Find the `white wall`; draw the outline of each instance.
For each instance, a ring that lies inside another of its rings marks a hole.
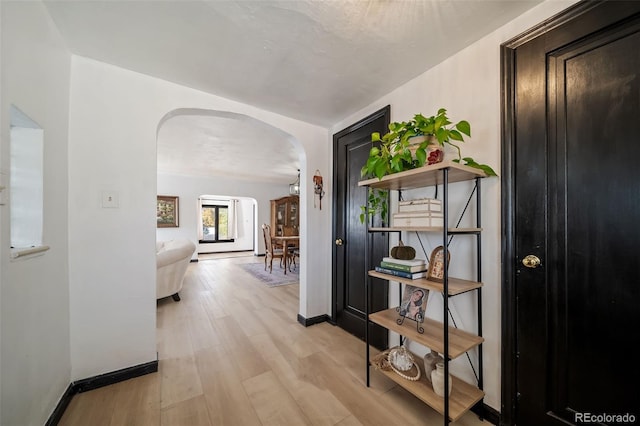
[[[288,185],[241,181],[225,178],[208,178],[158,174],[158,194],[174,195],[179,196],[180,219],[178,228],[158,228],[156,232],[158,240],[165,240],[178,237],[187,238],[197,244],[199,253],[248,250],[254,250],[256,254],[264,254],[264,245],[260,225],[270,222],[270,200],[275,199],[288,194]],[[239,238],[233,243],[198,244],[197,201],[200,195],[214,195],[231,198],[241,197],[242,217],[238,219],[244,223],[239,224]],[[257,229],[253,222],[253,204],[257,206],[256,219]],[[192,258],[197,259],[197,252]],[[247,227],[247,221],[251,222]]]
[[[44,128],[44,212],[43,243],[52,247],[42,255],[22,260],[10,261],[9,205],[0,206],[0,293],[1,343],[0,370],[2,375],[0,392],[1,410],[0,424],[7,426],[43,425],[70,383],[68,258],[67,137],[70,67],[70,57],[42,4],[38,2],[4,2],[0,3],[1,25],[1,104],[0,171],[4,175],[0,185],[8,186],[9,155],[9,105],[14,104]],[[3,194],[3,201],[9,201],[7,194]]]
[[[155,331],[155,250],[156,230],[155,209],[157,189],[156,160],[156,133],[163,117],[171,111],[181,108],[198,108],[241,113],[262,121],[290,134],[301,152],[301,177],[306,184],[301,197],[301,240],[302,256],[300,314],[309,317],[330,312],[330,232],[330,208],[320,211],[306,207],[314,201],[305,194],[311,190],[311,176],[316,168],[328,172],[329,156],[328,133],[325,129],[177,85],[81,57],[73,56],[70,119],[69,176],[70,221],[69,242],[73,256],[70,260],[72,378],[79,379],[149,361],[156,358]],[[100,195],[103,190],[116,191],[119,197],[119,209],[100,208]],[[306,262],[307,246],[311,240],[314,248],[314,263]]]
[[[359,112],[336,124],[332,129],[334,133],[386,105],[391,104],[391,121],[405,121],[420,112],[426,115],[434,114],[440,106],[446,108],[452,121],[467,119],[471,124],[473,137],[462,145],[463,156],[471,156],[478,162],[490,164],[500,175],[500,44],[561,11],[576,2],[553,0],[542,4],[526,13],[411,81],[395,90]],[[489,178],[482,181],[483,212],[483,314],[485,403],[500,411],[501,307],[501,291],[500,178]],[[452,257],[451,272],[454,276],[473,279],[473,265],[465,265],[464,261],[472,253],[469,240],[465,242],[457,236],[450,248]],[[450,299],[450,306],[460,327],[474,332],[476,325],[473,295],[463,295]],[[442,318],[441,296],[432,294],[427,308],[428,316]],[[452,371],[471,381],[473,377],[465,357],[453,363]],[[470,186],[463,184],[449,192],[458,198],[456,205],[469,193]],[[426,245],[432,249],[441,242],[432,238]],[[416,248],[421,247],[414,237],[407,241]],[[389,296],[397,300],[397,291],[393,285]],[[417,196],[434,196],[432,191],[413,194]],[[414,344],[411,348],[419,352],[421,348]],[[407,198],[414,196],[404,193]]]

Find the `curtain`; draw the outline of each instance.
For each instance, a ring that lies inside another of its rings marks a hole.
[[[239,200],[235,199],[231,199],[233,200],[229,200],[228,209],[228,237],[231,239],[236,239],[238,235],[237,223],[238,221],[237,217],[238,205]]]
[[[198,226],[197,229],[198,235],[198,239],[199,241],[203,240],[204,235],[203,232],[202,213],[202,209],[203,199],[198,197],[197,208],[198,221],[197,219]]]

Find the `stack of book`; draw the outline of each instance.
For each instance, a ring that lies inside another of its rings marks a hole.
[[[399,202],[398,212],[393,214],[393,221],[392,226],[397,227],[440,227],[444,226],[444,220],[442,210],[442,204],[441,200],[426,198],[418,199],[403,201]]]
[[[397,259],[390,257],[384,257],[379,266],[375,266],[375,271],[409,279],[417,279],[426,277],[427,273],[427,265],[425,259],[419,259],[407,260]]]

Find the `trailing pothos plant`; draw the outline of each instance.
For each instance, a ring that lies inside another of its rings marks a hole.
[[[389,191],[371,188],[369,188],[367,202],[367,206],[361,206],[360,222],[364,224],[366,219],[371,220],[378,213],[383,223],[386,222],[388,214],[388,199]]]
[[[366,178],[376,177],[380,179],[387,175],[424,166],[427,161],[427,152],[429,143],[436,143],[443,147],[446,143],[457,150],[458,157],[451,161],[483,170],[489,176],[498,176],[489,165],[477,163],[472,157],[462,157],[460,148],[456,143],[464,141],[464,135],[471,137],[471,127],[468,121],[462,120],[455,124],[449,120],[446,109],[440,108],[436,114],[428,117],[417,113],[411,120],[404,122],[393,122],[389,124],[389,131],[382,136],[378,132],[372,133],[372,146],[366,163],[361,170],[361,177]],[[386,221],[388,201],[388,192],[384,190],[376,190],[370,189],[368,196],[369,217],[379,213],[383,221]],[[410,139],[418,136],[425,136],[425,140],[419,143],[417,148]],[[361,206],[362,212],[359,219],[364,223],[367,210],[366,206]]]

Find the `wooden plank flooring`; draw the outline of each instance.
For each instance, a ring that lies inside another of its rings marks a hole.
[[[244,262],[263,262],[263,258],[237,257],[202,261],[189,264],[180,303],[168,298],[158,301],[157,324],[158,372],[76,395],[60,421],[59,426],[200,426],[229,425],[233,426],[288,425],[348,426],[363,425],[443,425],[442,416],[382,375],[371,370],[371,388],[365,386],[364,342],[326,322],[305,328],[297,322],[299,285],[291,285],[269,288],[235,265]],[[454,424],[466,426],[488,425],[471,412]]]

